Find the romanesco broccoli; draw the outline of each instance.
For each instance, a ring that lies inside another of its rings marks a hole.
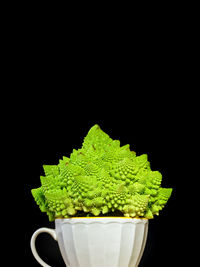
[[[89,131],[83,142],[81,149],[76,150],[74,149],[69,158],[64,156],[62,160],[60,160],[58,165],[43,165],[45,176],[40,177],[41,183],[41,187],[32,190],[32,194],[41,211],[48,214],[50,222],[57,218],[68,218],[78,216],[101,216],[121,214],[121,216],[136,217],[140,217],[150,219],[159,214],[167,202],[172,192],[172,188],[161,188],[162,174],[157,171],[152,171],[146,154],[136,157],[136,153],[130,150],[129,145],[121,146],[119,140],[112,140],[107,134],[102,131],[98,125],[94,125]]]

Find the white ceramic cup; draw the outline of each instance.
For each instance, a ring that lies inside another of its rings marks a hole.
[[[55,219],[55,230],[47,228],[41,228],[35,231],[31,239],[31,249],[34,256],[39,263],[44,267],[52,267],[45,263],[39,256],[35,247],[35,241],[38,234],[45,232],[49,233],[54,239],[58,241],[59,247],[64,261],[67,267],[137,267],[141,259],[145,247],[148,229],[148,219],[135,219],[123,217],[97,217],[87,218],[85,217],[81,218],[64,219]]]

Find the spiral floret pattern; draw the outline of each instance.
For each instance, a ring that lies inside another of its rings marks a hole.
[[[102,216],[119,214],[134,218],[138,217],[150,219],[159,214],[159,211],[163,209],[172,193],[172,188],[161,188],[162,177],[161,173],[157,171],[152,171],[146,154],[137,156],[135,152],[130,150],[129,145],[121,146],[119,140],[113,140],[95,124],[89,131],[83,142],[82,146],[79,150],[74,149],[69,157],[64,157],[60,159],[58,165],[44,165],[44,176],[40,176],[41,187],[32,190],[32,194],[41,211],[47,213],[50,221],[60,218],[68,218],[76,216]]]

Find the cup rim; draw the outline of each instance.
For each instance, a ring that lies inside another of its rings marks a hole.
[[[130,219],[134,220],[132,219],[137,220],[148,220],[147,218],[143,218],[141,217],[142,218],[137,217],[131,218],[133,217],[126,217],[110,216],[101,216],[103,217],[99,216],[100,217],[96,216],[97,217],[93,216],[91,217],[79,217],[63,218],[57,218],[54,220],[65,220],[80,219]]]

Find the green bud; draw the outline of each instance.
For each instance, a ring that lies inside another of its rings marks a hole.
[[[109,210],[107,206],[104,206],[102,210],[102,212],[103,214],[108,213]]]
[[[67,214],[71,215],[71,216],[76,214],[76,210],[72,207],[68,207],[70,208],[67,208]]]
[[[62,210],[62,214],[64,217],[67,213],[67,210],[65,209],[66,210]]]
[[[99,215],[101,211],[99,209],[95,208],[92,209],[92,213],[94,216],[98,216]]]

